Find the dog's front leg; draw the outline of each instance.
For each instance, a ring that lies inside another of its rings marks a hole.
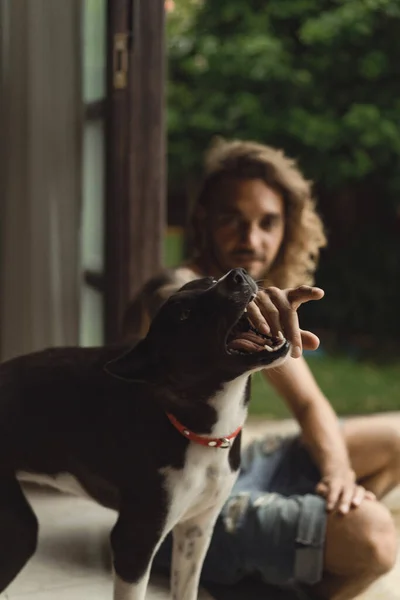
[[[197,600],[200,576],[205,556],[209,546],[214,526],[222,505],[207,510],[197,516],[175,526],[173,530],[173,550],[171,574],[171,591],[173,600]]]
[[[134,492],[128,497],[124,497],[121,501],[121,510],[116,524],[111,532],[111,544],[113,555],[114,581],[114,600],[145,600],[146,592],[153,558],[166,534],[165,529],[165,498],[161,487],[156,494],[149,494],[139,498]]]
[[[125,581],[114,571],[114,593],[113,600],[144,600],[146,596],[146,592],[148,584],[150,569],[147,569],[146,572],[138,582],[134,583],[130,583]]]
[[[113,600],[145,600],[153,558],[162,542],[163,537],[154,547],[149,558],[146,549],[139,539],[136,540],[136,548],[128,554],[126,560],[113,549],[113,558],[114,566],[113,570],[114,582],[114,593]]]

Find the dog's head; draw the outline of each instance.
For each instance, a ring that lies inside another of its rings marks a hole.
[[[252,327],[246,315],[247,306],[254,298],[258,289],[253,279],[242,269],[233,269],[217,281],[212,278],[198,279],[187,284],[169,298],[161,307],[152,322],[147,336],[135,347],[106,366],[108,372],[123,379],[152,381],[152,373],[166,373],[169,379],[183,385],[193,386],[211,377],[221,382],[232,380],[241,375],[270,366],[276,366],[288,355],[289,345],[287,341],[263,335]]]

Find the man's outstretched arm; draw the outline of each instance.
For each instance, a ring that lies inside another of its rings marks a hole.
[[[284,400],[299,423],[304,441],[321,472],[321,479],[316,491],[326,498],[328,511],[336,507],[343,515],[352,507],[358,506],[364,497],[372,495],[356,484],[354,471],[351,466],[346,446],[337,417],[329,402],[320,389],[301,353],[303,348],[314,350],[319,346],[319,339],[312,333],[300,329],[297,312],[298,307],[304,302],[321,299],[325,293],[320,289],[306,286],[288,290],[281,290],[273,287],[260,291],[256,298],[255,305],[249,312],[252,320],[256,327],[266,333],[277,335],[282,332],[292,345],[292,357],[278,368],[264,371],[265,377],[275,388]]]

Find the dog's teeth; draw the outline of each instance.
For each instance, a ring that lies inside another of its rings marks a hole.
[[[273,350],[270,346],[266,345],[264,345],[264,347],[267,351],[272,352]]]
[[[244,310],[244,313],[247,313],[247,306]]]
[[[285,343],[285,338],[283,338],[283,340],[274,348],[277,350],[283,347]]]

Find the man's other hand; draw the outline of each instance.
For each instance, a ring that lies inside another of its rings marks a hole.
[[[374,494],[355,482],[355,474],[353,470],[346,468],[342,469],[337,469],[330,475],[325,475],[318,484],[315,491],[326,499],[326,507],[329,512],[335,510],[344,515],[348,513],[351,508],[356,508],[361,504],[364,499],[375,500],[376,498]]]

